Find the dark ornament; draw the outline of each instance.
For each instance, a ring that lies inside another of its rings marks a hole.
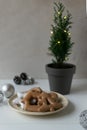
[[[19,76],[15,76],[13,80],[16,84],[21,84],[21,78]]]
[[[27,75],[28,74],[23,72],[19,75],[21,76],[18,76],[16,75],[13,80],[15,83],[16,84],[21,85],[19,84],[24,85],[31,85],[35,83],[35,82],[34,78]]]
[[[30,100],[30,104],[33,105],[37,105],[37,98],[33,98]]]
[[[28,78],[26,73],[22,73],[21,72],[20,77],[22,80],[27,80],[27,78]]]

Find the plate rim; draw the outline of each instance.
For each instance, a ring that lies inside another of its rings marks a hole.
[[[60,97],[58,98],[62,99],[62,102],[64,106],[62,108],[55,110],[57,111],[47,112],[32,112],[26,111],[19,107],[15,106],[16,105],[12,102],[17,98],[17,93],[13,95],[13,96],[9,98],[8,103],[9,106],[15,111],[19,113],[27,115],[38,116],[51,115],[59,112],[63,110],[68,106],[69,102],[69,100],[63,95],[57,92],[51,91],[49,91],[55,93]],[[22,93],[25,93],[25,91],[22,91]],[[65,105],[64,103],[65,101]],[[45,92],[46,92],[46,91],[45,90]],[[48,92],[48,91],[47,90],[47,92]]]

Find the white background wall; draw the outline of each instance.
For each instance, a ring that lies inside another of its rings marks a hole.
[[[0,0],[0,79],[7,79],[12,78],[15,76],[13,75],[18,75],[22,72],[25,72],[32,76],[36,78],[46,78],[47,76],[46,72],[45,71],[45,64],[51,62],[51,57],[47,55],[47,51],[49,41],[51,24],[52,24],[53,14],[53,4],[54,0]],[[86,7],[85,9],[86,1],[84,0],[61,0],[65,5],[68,10],[72,13],[73,17],[73,27],[71,31],[72,31],[72,39],[75,43],[75,44],[72,51],[72,55],[70,55],[70,59],[69,62],[76,64],[77,68],[77,72],[76,73],[75,78],[87,78],[87,26]]]

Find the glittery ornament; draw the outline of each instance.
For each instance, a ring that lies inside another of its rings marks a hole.
[[[0,103],[2,103],[4,99],[4,95],[2,91],[0,91]]]
[[[26,80],[21,80],[21,84],[23,85],[27,85],[26,82]]]
[[[28,78],[26,81],[26,85],[29,85],[30,84],[30,80]]]
[[[13,97],[13,95],[15,91],[14,86],[11,84],[6,84],[2,86],[2,92],[3,92],[5,97],[8,98],[10,98],[12,95]]]
[[[87,130],[87,110],[83,110],[85,111],[82,111],[79,117],[80,123],[81,126]]]
[[[35,81],[33,77],[28,77],[29,81],[30,86],[31,85],[34,84]]]

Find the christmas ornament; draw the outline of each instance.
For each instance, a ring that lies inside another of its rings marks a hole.
[[[2,86],[2,91],[4,95],[6,98],[10,98],[12,95],[13,97],[13,95],[15,91],[14,86],[11,84],[6,84]]]
[[[2,103],[4,99],[4,95],[2,91],[0,89],[0,103]]]
[[[20,75],[21,76],[15,76],[13,79],[13,80],[15,83],[16,84],[21,85],[19,84],[26,85],[34,84],[34,78],[28,76],[27,73],[22,72]]]
[[[19,76],[15,76],[13,80],[16,84],[21,84],[21,78]]]
[[[31,85],[34,84],[35,81],[33,77],[28,77],[29,81],[30,86]]]
[[[37,101],[38,102],[36,98],[32,98],[30,101],[30,104],[33,105],[37,105]]]
[[[26,80],[21,80],[21,85],[26,85]]]
[[[20,75],[20,78],[23,80],[27,80],[28,76],[27,78],[27,74],[22,72]]]
[[[26,85],[29,85],[30,84],[30,80],[28,78],[25,82]]]
[[[83,110],[85,111],[82,111],[79,117],[80,123],[81,126],[87,130],[87,110]]]

